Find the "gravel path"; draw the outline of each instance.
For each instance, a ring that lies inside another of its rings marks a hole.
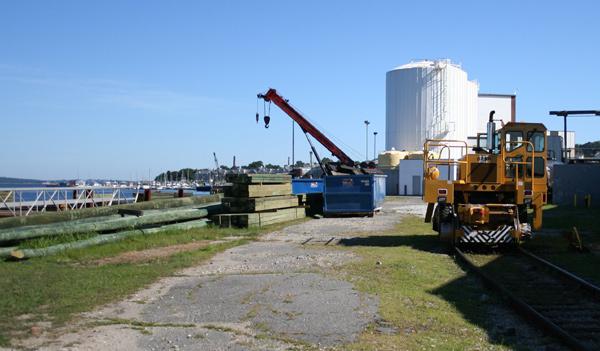
[[[304,222],[263,236],[258,241],[230,249],[215,256],[209,263],[183,270],[175,276],[165,278],[123,301],[84,315],[83,320],[97,326],[61,335],[57,340],[49,340],[40,348],[41,338],[26,346],[49,350],[286,350],[297,349],[303,346],[331,346],[353,341],[369,323],[377,320],[378,299],[355,290],[350,283],[324,275],[322,271],[355,259],[351,253],[326,249],[326,245],[341,239],[355,236],[357,232],[377,232],[393,228],[401,219],[403,214],[421,214],[425,212],[420,198],[395,198],[386,202],[383,211],[371,218],[326,218]]]

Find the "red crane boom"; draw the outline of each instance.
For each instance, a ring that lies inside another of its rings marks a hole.
[[[300,126],[304,133],[308,133],[327,149],[330,151],[333,156],[337,157],[342,164],[351,167],[355,167],[355,162],[336,145],[313,125],[295,109],[280,95],[279,95],[275,89],[270,88],[265,94],[257,94],[258,98],[261,98],[268,102],[273,102]],[[265,118],[266,127],[268,125],[269,118]]]

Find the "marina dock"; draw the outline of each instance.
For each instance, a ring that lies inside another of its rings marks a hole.
[[[27,216],[33,213],[52,211],[63,211],[74,210],[89,207],[109,206],[137,202],[141,193],[138,189],[130,188],[94,187],[43,187],[39,188],[0,188],[0,217],[15,216]]]

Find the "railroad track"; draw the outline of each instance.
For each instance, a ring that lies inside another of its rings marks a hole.
[[[500,256],[496,261],[492,261],[483,266],[479,266],[465,253],[455,247],[456,255],[484,280],[486,284],[499,292],[507,298],[511,306],[524,317],[560,340],[566,345],[575,350],[600,350],[600,288],[549,262],[521,248],[515,252]]]

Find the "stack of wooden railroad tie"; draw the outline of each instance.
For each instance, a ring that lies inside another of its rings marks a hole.
[[[228,213],[213,216],[213,222],[223,227],[261,227],[267,225],[284,222],[305,217],[305,209],[298,205],[298,197],[292,194],[291,176],[284,174],[228,174],[226,180],[232,185],[225,187],[225,196],[222,200],[223,209]]]

